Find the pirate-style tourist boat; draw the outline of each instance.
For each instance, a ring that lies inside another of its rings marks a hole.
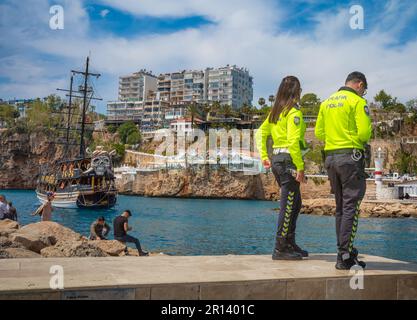
[[[89,58],[87,57],[85,72],[76,71],[72,71],[71,83],[70,90],[62,90],[69,91],[69,101],[67,117],[66,136],[64,142],[64,157],[58,161],[41,166],[36,191],[38,199],[44,204],[47,200],[47,194],[54,193],[53,206],[60,208],[109,208],[115,206],[117,199],[117,190],[115,186],[115,178],[113,170],[112,157],[116,151],[107,152],[99,145],[93,152],[86,148],[84,138],[85,132],[89,130],[87,127],[92,124],[86,117],[90,101],[94,99],[92,87],[88,85],[88,80],[89,76],[99,76],[99,74],[89,73]],[[72,100],[74,92],[81,93],[82,103],[81,122],[77,122],[82,128],[71,128],[72,118],[76,116],[72,109]],[[77,91],[73,91],[73,78],[76,73],[84,75],[84,85]],[[70,145],[75,145],[79,146],[79,154],[74,157],[69,156]],[[70,142],[70,132],[74,132],[79,133],[79,142]]]

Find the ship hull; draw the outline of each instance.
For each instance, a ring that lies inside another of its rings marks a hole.
[[[99,192],[89,193],[71,192],[66,193],[55,193],[55,197],[52,202],[52,206],[58,208],[74,209],[77,208],[92,208],[96,209],[101,208],[110,208],[114,207],[117,201],[117,192]],[[37,191],[37,197],[39,201],[43,204],[47,202],[47,198],[46,194],[41,193]]]
[[[110,208],[116,205],[117,199],[117,192],[92,192],[90,193],[81,193],[77,200],[77,206],[80,208]]]
[[[66,193],[56,193],[55,196],[54,200],[52,202],[52,206],[58,208],[62,208],[73,209],[78,207],[77,204],[77,200],[79,196],[79,192],[70,192]],[[39,201],[43,204],[47,202],[47,198],[46,194],[41,193],[37,191],[37,197]]]

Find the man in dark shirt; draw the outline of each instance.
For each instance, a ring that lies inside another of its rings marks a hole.
[[[12,220],[17,221],[17,211],[15,207],[13,206],[12,202],[10,202],[8,203],[9,207],[9,211],[7,217],[8,219]]]
[[[90,240],[99,240],[97,239],[103,240],[107,240],[106,237],[110,230],[111,229],[109,225],[105,222],[105,218],[104,217],[100,217],[90,225]]]
[[[114,239],[125,243],[133,243],[135,244],[139,254],[139,256],[147,256],[150,254],[149,253],[142,250],[139,240],[136,238],[127,234],[127,230],[128,231],[132,230],[132,228],[128,226],[128,220],[132,215],[130,211],[131,210],[125,210],[121,215],[115,218],[113,222],[114,228]]]

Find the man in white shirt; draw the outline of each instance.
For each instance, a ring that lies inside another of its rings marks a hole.
[[[3,220],[8,215],[9,211],[9,206],[4,195],[0,195],[0,220]]]

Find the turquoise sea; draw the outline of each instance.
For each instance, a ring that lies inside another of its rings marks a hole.
[[[214,255],[237,254],[270,254],[273,248],[277,217],[277,211],[272,210],[280,205],[276,202],[260,201],[196,199],[154,198],[127,196],[119,196],[118,203],[114,209],[107,210],[55,209],[52,219],[88,237],[90,223],[102,214],[109,222],[124,209],[130,209],[133,214],[130,224],[133,228],[131,234],[139,238],[143,246],[147,250],[177,255]],[[417,263],[417,219],[395,219],[361,218],[355,245],[362,253],[377,255]],[[334,253],[336,248],[334,217],[301,215],[298,221],[297,237],[300,244],[312,253]],[[17,208],[20,223],[25,224],[39,221],[39,217],[29,216],[39,204],[34,191],[22,190],[0,190]]]

